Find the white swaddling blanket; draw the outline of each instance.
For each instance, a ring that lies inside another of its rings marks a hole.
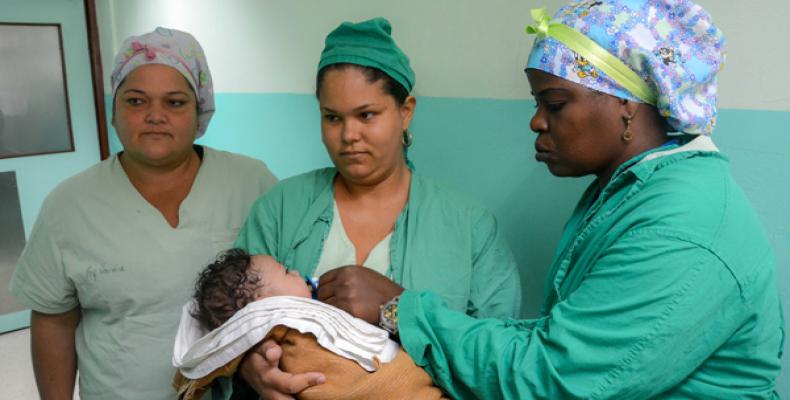
[[[397,354],[400,345],[390,339],[387,332],[347,313],[335,307],[312,299],[287,296],[275,296],[249,303],[222,325],[210,332],[189,313],[195,305],[193,301],[184,305],[174,345],[173,364],[186,377],[192,379],[202,378],[245,352],[258,343],[277,325],[284,325],[300,332],[313,334],[321,346],[341,356],[356,362],[367,371],[375,371],[374,357],[383,363],[390,362]]]

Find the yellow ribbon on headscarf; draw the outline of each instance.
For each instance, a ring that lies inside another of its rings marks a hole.
[[[526,34],[535,34],[539,40],[548,36],[557,40],[586,59],[594,66],[602,71],[635,96],[648,104],[655,105],[657,97],[655,93],[641,77],[618,58],[586,36],[567,25],[557,22],[553,22],[544,9],[532,9],[531,15],[537,24],[533,26],[526,26]]]

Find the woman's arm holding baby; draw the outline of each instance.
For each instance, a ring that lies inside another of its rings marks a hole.
[[[316,372],[293,374],[282,371],[279,366],[280,359],[282,355],[282,349],[273,339],[267,339],[248,352],[241,365],[241,374],[244,380],[265,400],[284,400],[293,399],[294,395],[310,387],[324,383],[326,378],[323,374]]]
[[[318,288],[318,299],[343,310],[374,325],[379,325],[380,306],[397,296],[405,289],[401,286],[375,271],[371,269],[354,265],[349,265],[329,271],[321,276]]]

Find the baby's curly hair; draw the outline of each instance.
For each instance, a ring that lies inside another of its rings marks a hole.
[[[239,310],[249,303],[254,300],[254,291],[261,285],[260,278],[256,275],[247,274],[252,257],[242,249],[234,248],[221,253],[213,263],[209,265],[200,273],[195,286],[194,298],[198,308],[191,313],[193,317],[210,329],[220,326]]]

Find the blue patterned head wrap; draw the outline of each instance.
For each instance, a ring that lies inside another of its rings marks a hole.
[[[537,34],[526,68],[537,69],[596,90],[621,98],[654,105],[672,128],[682,134],[712,134],[716,121],[717,74],[724,64],[724,35],[714,25],[708,12],[690,0],[575,0],[561,8],[551,20],[533,11],[538,23],[538,27],[528,27],[528,32]]]

